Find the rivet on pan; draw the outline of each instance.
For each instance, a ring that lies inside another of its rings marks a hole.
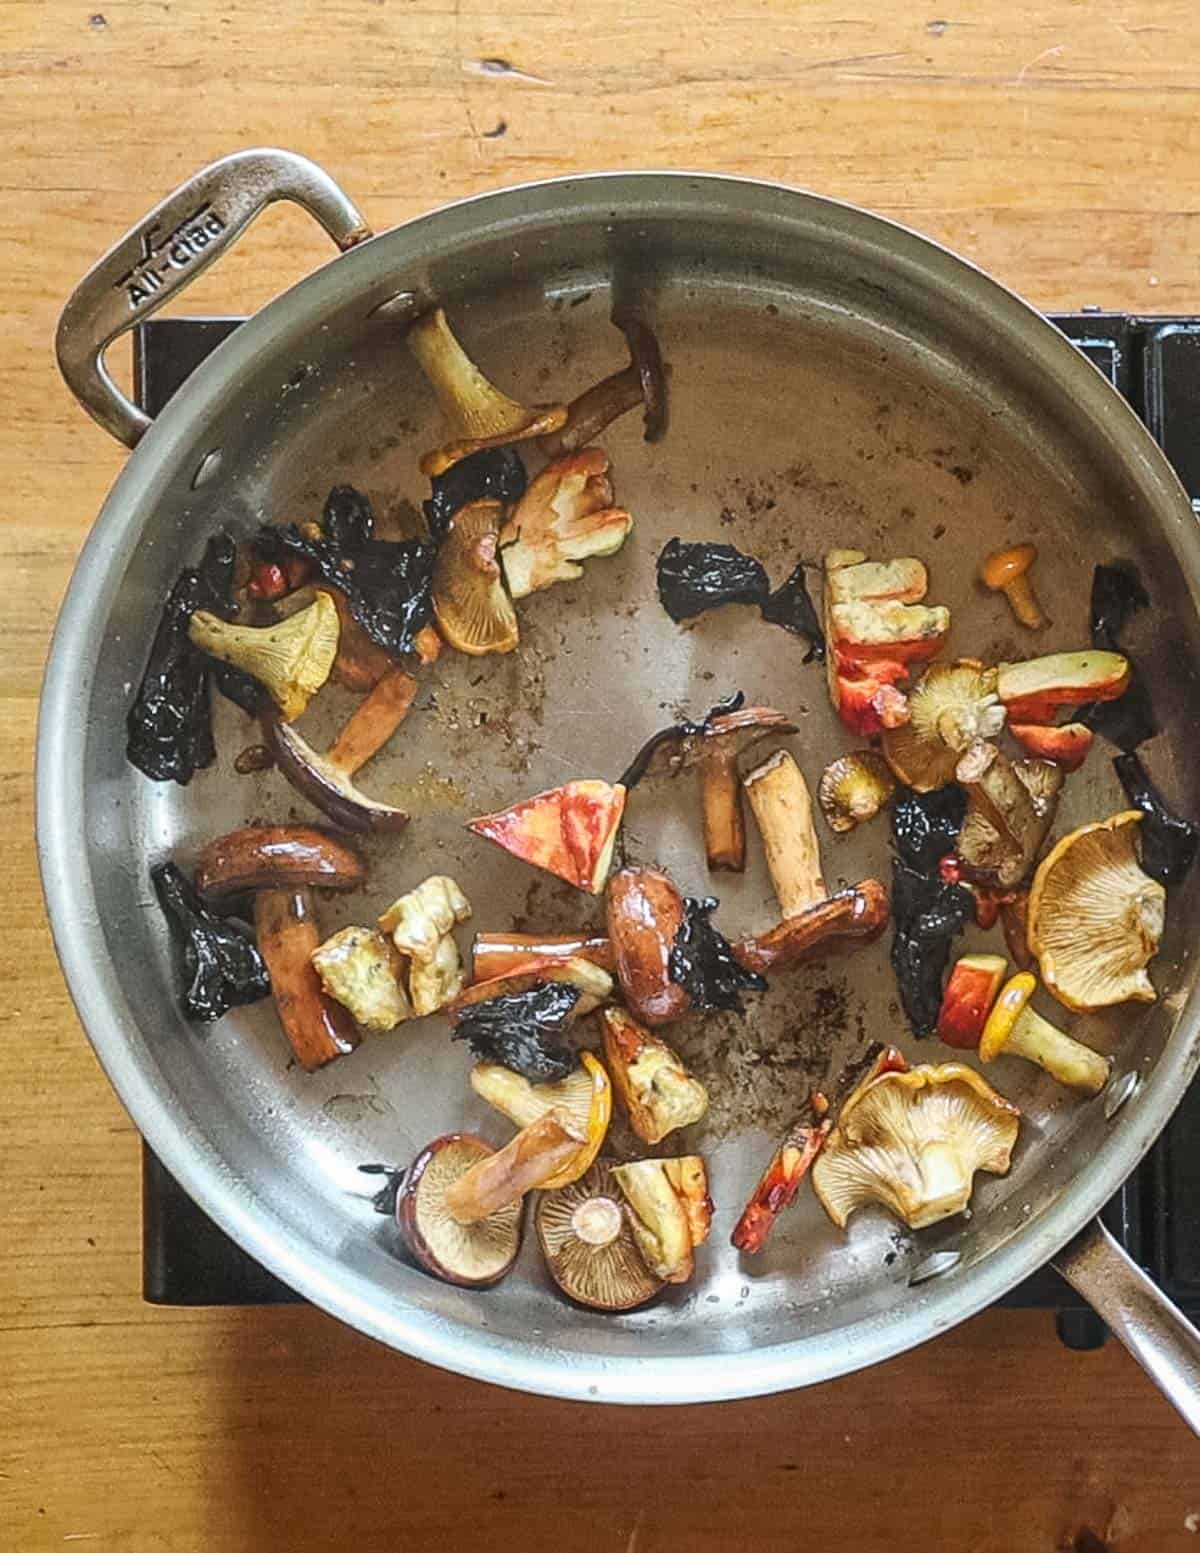
[[[393,318],[399,316],[406,316],[414,312],[418,306],[418,296],[412,291],[399,291],[381,302],[369,312],[368,317],[378,317]]]
[[[1140,1076],[1134,1071],[1130,1071],[1109,1086],[1104,1107],[1105,1120],[1111,1120],[1140,1086]]]
[[[222,461],[222,451],[218,448],[207,452],[200,462],[191,482],[192,489],[197,489],[208,482],[219,472]]]
[[[958,1251],[948,1251],[944,1250],[935,1252],[922,1261],[909,1275],[908,1283],[910,1287],[941,1276],[950,1271],[962,1261],[962,1253]]]

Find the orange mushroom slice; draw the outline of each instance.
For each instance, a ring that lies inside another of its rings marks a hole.
[[[626,788],[596,779],[574,781],[519,802],[508,809],[469,820],[467,828],[528,863],[542,869],[591,894],[599,894],[605,886],[626,798]]]

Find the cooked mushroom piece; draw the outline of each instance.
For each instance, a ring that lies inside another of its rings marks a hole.
[[[990,591],[1003,591],[1017,621],[1028,629],[1035,631],[1043,630],[1051,623],[1040,608],[1028,574],[1038,555],[1036,547],[1029,542],[996,550],[987,556],[980,569],[980,579]]]
[[[438,1137],[418,1155],[404,1177],[396,1198],[396,1221],[410,1251],[424,1269],[442,1280],[462,1287],[479,1288],[495,1284],[511,1270],[520,1249],[522,1204],[519,1199],[470,1224],[462,1224],[449,1213],[446,1202],[448,1192],[470,1170],[494,1155],[489,1145],[475,1135],[458,1133]]]
[[[461,1225],[474,1224],[511,1205],[519,1203],[526,1193],[552,1179],[571,1163],[588,1139],[577,1131],[577,1124],[565,1109],[560,1107],[547,1112],[521,1130],[504,1148],[479,1160],[447,1187],[445,1205],[449,1216]]]
[[[567,1078],[551,1084],[532,1084],[522,1075],[495,1063],[477,1063],[469,1075],[473,1091],[520,1127],[525,1127],[560,1107],[572,1117],[574,1129],[587,1139],[574,1158],[542,1186],[543,1191],[565,1186],[579,1179],[592,1165],[604,1141],[611,1116],[612,1086],[605,1068],[590,1052],[581,1052],[579,1065]]]
[[[681,1283],[690,1278],[694,1266],[693,1249],[706,1237],[711,1211],[703,1162],[694,1155],[682,1160],[651,1159],[615,1166],[612,1172],[627,1203],[633,1235],[649,1271],[667,1283]]]
[[[1020,972],[1009,980],[1000,994],[988,1018],[979,1043],[979,1059],[987,1065],[1003,1054],[1020,1056],[1036,1064],[1066,1086],[1089,1095],[1097,1094],[1106,1086],[1111,1070],[1111,1061],[1054,1027],[1029,1005],[1037,986],[1036,978],[1028,972]]]
[[[406,811],[367,796],[353,781],[350,773],[332,763],[328,756],[319,754],[292,725],[269,714],[263,718],[264,733],[280,769],[293,787],[342,828],[355,833],[394,832],[404,828],[410,819]]]
[[[609,1311],[625,1311],[644,1304],[662,1289],[664,1283],[649,1270],[635,1241],[620,1189],[610,1165],[600,1162],[572,1185],[540,1192],[534,1214],[536,1229],[548,1270],[559,1288],[572,1300],[591,1308]]]
[[[700,1121],[708,1109],[708,1095],[703,1085],[691,1075],[673,1048],[641,1026],[623,1009],[608,1006],[599,1013],[604,1039],[604,1052],[613,1083],[626,1108],[633,1131],[647,1144],[657,1145],[672,1132]]]
[[[185,984],[181,996],[181,1007],[187,1019],[205,1022],[219,1019],[232,1008],[264,999],[272,990],[263,958],[248,931],[209,912],[177,866],[166,861],[151,869],[151,878],[171,934],[181,950]]]
[[[433,577],[433,608],[440,634],[450,646],[471,656],[511,653],[519,644],[519,629],[516,614],[504,584],[497,556],[499,534],[504,517],[504,506],[498,501],[483,499],[460,508],[451,519],[447,534],[439,550]]]
[[[348,1009],[359,1026],[370,1031],[389,1031],[409,1017],[412,1012],[399,978],[400,967],[395,952],[381,933],[359,926],[348,926],[335,933],[314,951],[311,958],[326,994]]]
[[[332,681],[355,693],[366,694],[385,676],[396,668],[396,661],[389,652],[372,640],[352,613],[345,593],[340,589],[330,587],[325,590],[333,600],[338,613],[339,627],[338,646],[330,676]],[[311,605],[318,590],[311,586],[302,586],[273,600],[273,612],[278,619],[287,619]]]
[[[589,778],[540,793],[501,811],[469,820],[467,828],[529,864],[542,869],[591,894],[598,894],[604,889],[625,804],[626,788]]]
[[[623,868],[610,878],[607,894],[607,922],[621,988],[633,1015],[653,1028],[681,1017],[691,1006],[690,994],[670,976],[671,953],[685,918],[684,899],[672,880],[666,874],[648,868]]]
[[[792,1201],[824,1145],[833,1124],[824,1114],[827,1104],[823,1095],[815,1093],[811,1098],[806,1116],[790,1128],[783,1141],[772,1155],[731,1235],[731,1244],[741,1252],[753,1255],[762,1251],[781,1213]]]
[[[548,459],[557,459],[587,446],[616,419],[643,402],[641,375],[632,364],[599,381],[569,403],[565,422],[560,429],[539,439],[538,448]]]
[[[699,1012],[718,1010],[745,1013],[743,998],[749,993],[761,993],[767,991],[767,982],[760,973],[749,970],[734,953],[733,948],[710,919],[720,902],[714,897],[695,898],[686,897],[684,901],[685,916],[672,947],[668,964],[669,976],[688,993],[689,1007]]]
[[[282,622],[264,627],[235,626],[201,609],[192,614],[188,629],[191,642],[206,653],[251,675],[266,687],[286,723],[299,718],[311,697],[328,679],[336,656],[339,636],[338,614],[333,600],[327,592],[319,590],[310,606]]]
[[[415,1014],[419,1017],[434,1013],[450,1004],[461,992],[465,984],[465,973],[457,945],[452,936],[448,935],[439,940],[432,956],[425,960],[412,960],[409,967],[408,987]]]
[[[744,968],[762,975],[784,969],[840,947],[848,949],[871,942],[879,937],[889,921],[890,905],[887,889],[879,880],[869,879],[822,901],[761,934],[744,939],[732,946],[732,953]]]
[[[1027,928],[1029,947],[1038,960],[1044,985],[1059,1001],[1072,1010],[1086,1012],[1128,1001],[1153,1002],[1157,995],[1145,968],[1158,950],[1165,919],[1165,889],[1138,866],[1134,848],[1142,813],[1131,810],[1079,828],[1062,839],[1039,865],[1030,891]]]
[[[645,442],[654,443],[662,439],[667,429],[668,406],[666,373],[657,336],[648,322],[635,307],[617,302],[612,309],[611,321],[624,335],[633,368],[638,372],[645,409],[643,421]]]
[[[958,1062],[882,1074],[857,1091],[847,1102],[811,1173],[815,1192],[832,1221],[843,1229],[853,1211],[870,1202],[881,1203],[912,1229],[921,1229],[964,1210],[969,1202],[977,1169],[1004,1175],[1008,1170],[1021,1119],[1018,1109],[995,1092],[980,1075]]]
[[[436,875],[429,878],[390,905],[378,919],[379,930],[390,935],[397,949],[405,955],[419,961],[429,961],[434,957],[439,942],[453,931],[454,927],[470,918],[472,907],[455,880],[446,875]]]
[[[954,966],[944,992],[937,1027],[937,1035],[948,1046],[963,1049],[974,1049],[978,1046],[1007,970],[1007,960],[1000,955],[980,954],[961,957]]]
[[[482,449],[540,437],[558,430],[567,418],[566,405],[526,408],[497,389],[471,360],[452,331],[440,306],[416,321],[408,331],[407,341],[435,392],[453,440],[421,457],[420,468],[427,476],[438,476],[462,459]]]
[[[787,751],[778,751],[744,778],[743,783],[763,841],[766,860],[783,918],[795,916],[826,897],[810,794],[797,762]]]
[[[1122,654],[1101,650],[1086,650],[1049,655],[1017,663],[1000,664],[996,688],[1012,723],[1051,723],[1060,707],[1112,700],[1121,696],[1130,683],[1130,663]]]
[[[496,1063],[513,1070],[535,1084],[555,1082],[569,1077],[576,1065],[576,1058],[563,1042],[565,1034],[575,1020],[583,997],[580,987],[568,981],[540,979],[529,985],[519,981],[511,983],[520,989],[498,993],[489,989],[486,999],[453,1009],[453,1040],[467,1040],[474,1055],[482,1061]]]
[[[891,770],[883,757],[872,750],[861,750],[839,757],[824,769],[818,788],[818,802],[828,824],[835,833],[844,834],[876,816],[891,798],[896,784]]]
[[[529,962],[544,959],[583,958],[610,973],[615,973],[615,960],[611,943],[607,936],[586,934],[557,935],[508,932],[506,933],[476,933],[472,947],[472,981],[477,983],[526,968]]]
[[[997,671],[972,660],[961,660],[955,663],[931,666],[907,696],[911,717],[903,727],[883,730],[883,754],[899,781],[921,794],[944,786],[954,780],[958,758],[977,741],[996,737],[1004,725],[1006,713],[997,696]]]
[[[262,890],[255,897],[255,927],[259,948],[270,975],[271,987],[282,1028],[301,1066],[310,1072],[353,1050],[360,1040],[348,1010],[325,995],[311,958],[320,941],[310,892],[305,889]]]
[[[1027,931],[1028,891],[1018,891],[1000,906],[1000,920],[1008,951],[1018,969],[1025,970],[1031,969],[1035,961],[1028,944]]]
[[[1084,763],[1093,743],[1093,731],[1082,723],[1074,722],[1058,726],[1046,726],[1035,724],[1009,723],[1009,732],[1028,756],[1053,763],[1068,773],[1075,771]]]
[[[993,744],[978,740],[961,758],[956,769],[957,780],[969,796],[970,805],[956,848],[966,877],[984,885],[1011,888],[1026,878],[1046,838],[1055,813],[1064,778],[1063,769],[1047,761],[1024,760],[1013,763]]]
[[[499,532],[500,561],[511,598],[518,599],[559,582],[576,580],[583,575],[582,560],[613,555],[621,548],[634,522],[630,513],[613,505],[613,489],[607,474],[610,460],[600,448],[591,447],[562,457],[547,466],[530,484]]]
[[[1166,887],[1180,883],[1192,867],[1200,840],[1200,827],[1173,812],[1136,754],[1128,753],[1114,758],[1113,765],[1130,804],[1142,812],[1143,818],[1140,834],[1141,865],[1145,873]]]
[[[353,889],[365,882],[366,872],[362,857],[338,839],[312,827],[296,825],[283,826],[250,824],[207,843],[199,855],[195,878],[196,888],[208,902],[224,901],[265,888],[312,887],[340,891]]]
[[[485,981],[478,981],[462,990],[448,1010],[452,1018],[456,1018],[464,1011],[500,997],[518,996],[539,985],[550,982],[571,986],[577,989],[579,996],[573,1015],[580,1017],[595,1010],[611,996],[613,988],[612,977],[600,967],[581,957],[560,957],[550,956],[524,965]]]

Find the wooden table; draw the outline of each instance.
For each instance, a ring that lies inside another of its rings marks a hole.
[[[561,1553],[893,1548],[1008,1553],[1110,1547],[1124,1553],[1187,1553],[1200,1511],[1200,1448],[1117,1347],[1082,1356],[1062,1349],[1047,1314],[992,1313],[885,1368],[810,1392],[720,1408],[621,1412],[529,1399],[446,1376],[383,1350],[308,1308],[170,1312],[139,1301],[139,1140],[99,1072],[69,1007],[44,924],[31,835],[34,714],[46,643],[76,553],[122,455],[71,401],[53,370],[55,316],[72,283],[121,230],[196,165],[239,146],[282,141],[327,165],[380,229],[456,196],[544,175],[598,167],[695,166],[782,179],[872,206],[947,241],[1043,304],[1200,312],[1200,23],[1193,0],[960,0],[947,12],[881,0],[750,0],[723,13],[680,0],[588,8],[440,0],[4,0],[0,5],[0,264],[7,314],[0,373],[6,647],[0,657],[0,890],[14,913],[3,937],[6,1078],[0,1095],[5,1205],[0,1291],[0,1547],[22,1553],[76,1543],[117,1553],[530,1548]],[[320,237],[297,211],[279,210],[188,296],[189,311],[250,309],[326,256]]]

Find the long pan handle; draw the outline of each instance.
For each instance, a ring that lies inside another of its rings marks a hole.
[[[1091,1222],[1052,1259],[1052,1265],[1090,1303],[1196,1434],[1200,1436],[1200,1333],[1133,1261],[1098,1219]]]

